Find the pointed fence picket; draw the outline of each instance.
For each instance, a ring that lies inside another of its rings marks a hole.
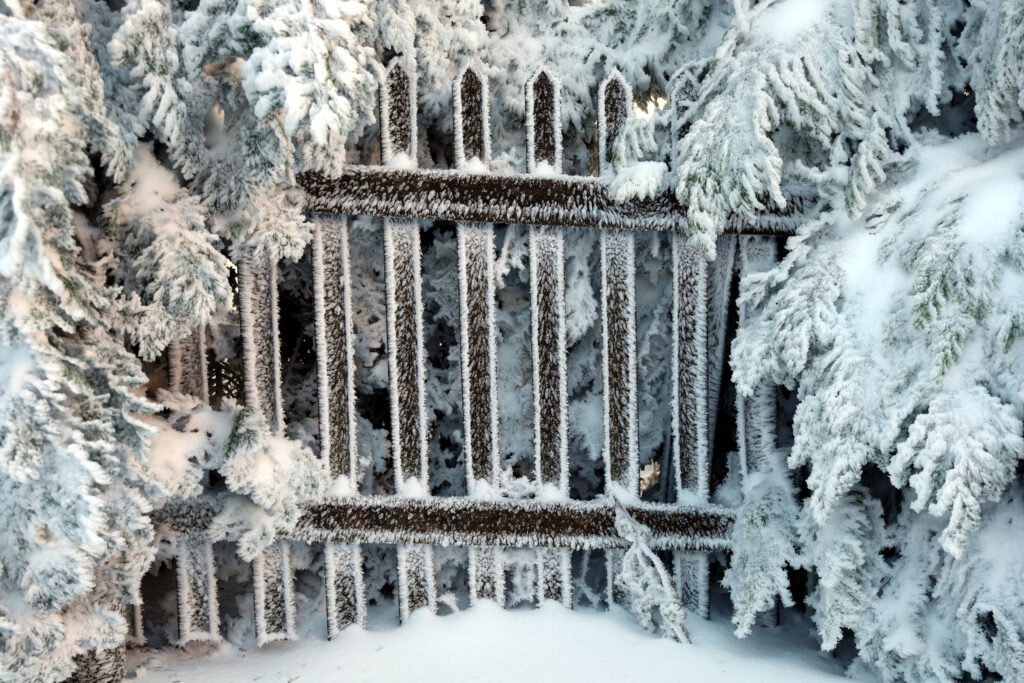
[[[599,178],[562,176],[560,82],[543,67],[526,83],[526,175],[491,175],[490,94],[482,67],[465,67],[453,82],[455,170],[417,169],[416,75],[411,62],[397,57],[387,68],[381,90],[381,167],[349,166],[332,179],[313,172],[300,175],[314,229],[311,252],[315,314],[320,452],[328,479],[348,478],[344,491],[361,491],[357,435],[353,313],[348,214],[383,217],[391,442],[396,496],[353,495],[307,506],[295,531],[269,546],[253,563],[257,642],[294,638],[297,628],[290,541],[315,544],[323,554],[328,637],[367,619],[362,543],[397,545],[397,599],[402,622],[419,608],[438,609],[434,545],[468,547],[469,598],[507,604],[506,584],[517,576],[517,601],[527,580],[538,600],[573,605],[573,551],[603,551],[609,603],[626,599],[614,579],[628,544],[616,531],[612,500],[570,501],[565,296],[565,225],[600,229],[601,353],[605,486],[650,533],[649,547],[671,554],[675,584],[684,604],[695,613],[708,616],[709,552],[728,551],[732,512],[710,504],[710,464],[726,354],[726,328],[735,275],[758,269],[775,256],[773,238],[755,236],[792,230],[804,201],[794,197],[786,211],[763,215],[755,222],[732,220],[717,245],[718,259],[710,266],[703,251],[682,233],[686,210],[670,195],[618,204],[608,199],[607,182],[634,104],[631,89],[620,73],[611,72],[598,91]],[[464,448],[468,497],[430,497],[427,451],[420,219],[452,220],[457,223]],[[538,500],[500,499],[500,464],[494,223],[529,224],[535,482],[545,495]],[[635,234],[637,230],[667,230],[671,244],[672,350],[671,458],[675,503],[641,503],[638,454],[637,315]],[[284,430],[278,321],[277,264],[261,253],[247,252],[237,260],[245,405],[260,412],[276,434]],[[205,533],[213,507],[202,514],[157,511],[158,521],[176,534],[180,641],[218,639],[219,623],[213,549]],[[774,392],[767,388],[738,404],[743,470],[755,469],[773,437]],[[170,389],[208,400],[205,329],[169,348]],[[141,613],[137,605],[130,610],[134,641],[141,641]],[[587,554],[580,564],[585,573],[593,558]]]
[[[625,230],[601,231],[600,236],[603,346],[602,365],[604,408],[604,446],[607,489],[618,488],[629,495],[637,495],[639,484],[637,414],[637,393],[635,245],[633,233]],[[602,175],[613,173],[613,152],[617,139],[628,119],[633,100],[631,89],[618,71],[613,71],[602,85],[599,94],[599,142],[600,168]]]
[[[416,222],[385,219],[384,225],[385,272],[387,295],[387,341],[389,365],[391,412],[391,433],[396,489],[399,493],[409,488],[421,494],[427,492],[427,424],[425,404],[420,228]],[[415,164],[416,142],[415,79],[411,77],[403,61],[396,59],[389,66],[381,93],[382,160],[384,164],[395,163]]]
[[[465,456],[468,490],[473,493],[478,481],[494,485],[498,467],[498,433],[496,351],[496,305],[494,259],[494,228],[488,224],[458,223],[458,249],[463,397],[465,428]],[[474,67],[465,68],[455,82],[453,97],[456,124],[455,143],[457,168],[464,170],[477,163],[476,173],[485,173],[490,160],[489,93],[485,82]]]
[[[553,485],[563,496],[568,494],[568,446],[565,319],[564,300],[564,237],[560,230],[540,225],[531,226],[529,243],[534,409],[535,474],[540,485]],[[529,173],[560,173],[562,161],[561,138],[561,113],[558,81],[544,68],[538,70],[526,84],[527,122],[527,168]]]

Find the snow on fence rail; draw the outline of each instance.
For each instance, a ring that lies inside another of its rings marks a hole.
[[[382,167],[349,166],[334,178],[311,172],[300,176],[310,213],[317,213],[311,253],[314,282],[320,449],[327,477],[358,481],[354,363],[348,213],[383,217],[392,446],[397,495],[339,498],[307,506],[294,533],[271,546],[254,563],[257,634],[259,644],[296,635],[289,540],[321,545],[324,555],[329,636],[366,615],[361,543],[397,545],[400,619],[421,607],[436,610],[432,545],[468,547],[470,600],[505,600],[504,548],[533,548],[537,597],[572,605],[571,550],[604,549],[610,577],[630,544],[616,532],[613,496],[594,501],[569,501],[563,226],[600,227],[605,492],[634,502],[639,491],[634,230],[664,230],[672,233],[672,462],[676,504],[630,503],[628,513],[650,531],[650,548],[671,553],[676,588],[686,608],[707,616],[709,570],[707,553],[728,549],[732,511],[709,504],[710,442],[722,379],[726,308],[736,251],[734,239],[711,266],[679,231],[686,213],[672,195],[617,204],[610,200],[604,179],[562,176],[559,82],[542,68],[527,83],[527,175],[490,175],[489,93],[486,80],[473,67],[461,71],[454,85],[456,170],[416,170],[416,86],[407,62],[395,59],[386,72],[381,94]],[[457,222],[467,498],[430,498],[426,449],[423,317],[419,218]],[[530,224],[536,481],[554,500],[482,500],[497,491],[499,470],[493,222]],[[246,258],[238,266],[246,402],[262,411],[275,431],[283,430],[275,264]],[[177,534],[180,641],[218,639],[217,596],[212,549],[203,534],[217,510],[216,498],[204,505],[158,510],[155,521]],[[632,91],[621,76],[612,72],[599,92],[600,164],[607,171],[614,141],[632,112]],[[204,348],[194,340],[177,343],[171,350],[172,388],[207,397]],[[751,223],[732,221],[727,230],[760,235],[791,232],[795,215],[776,212]],[[623,599],[609,579],[609,602]],[[801,198],[793,198],[788,212],[801,212]],[[134,637],[141,638],[136,611]]]

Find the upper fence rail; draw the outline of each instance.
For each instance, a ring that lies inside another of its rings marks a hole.
[[[306,208],[309,213],[335,213],[393,218],[649,231],[685,232],[687,211],[670,188],[658,196],[617,202],[611,198],[606,177],[562,175],[562,127],[558,80],[542,67],[526,84],[526,139],[529,173],[491,174],[466,164],[475,158],[487,164],[491,156],[489,88],[477,69],[466,68],[457,76],[454,91],[454,144],[456,169],[414,169],[417,147],[415,78],[407,77],[408,64],[396,59],[389,67],[382,93],[381,149],[385,165],[348,165],[336,176],[308,170],[297,177],[306,194]],[[724,233],[760,235],[793,235],[812,197],[792,194],[783,209],[767,201],[767,209],[752,219],[731,215],[723,229]],[[600,109],[614,108],[614,119],[608,119],[608,111],[598,112],[609,128],[601,137],[599,148],[601,171],[610,168],[612,149],[603,139],[619,136],[634,113],[628,86],[616,71],[601,85]],[[407,164],[388,164],[397,153],[408,154]],[[537,163],[546,165],[548,173],[533,175]],[[536,116],[542,107],[550,107],[550,116]],[[615,95],[606,102],[605,91],[611,89]]]

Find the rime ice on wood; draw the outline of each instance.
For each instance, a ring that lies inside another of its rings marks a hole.
[[[722,235],[718,237],[716,250],[717,258],[709,267],[708,286],[708,412],[709,419],[708,434],[709,455],[714,449],[714,441],[717,428],[718,405],[724,374],[723,370],[726,356],[726,329],[731,301],[731,291],[735,273],[735,258],[737,241],[735,235]]]
[[[469,225],[459,224],[458,230],[460,305],[463,399],[463,409],[465,424],[465,457],[468,488],[471,494],[477,480],[494,483],[498,471],[496,340],[495,307],[494,241],[493,227],[487,225]]]
[[[405,154],[415,164],[417,147],[417,121],[416,112],[417,100],[415,72],[415,64],[396,58],[388,65],[380,95],[381,117],[381,146],[382,162],[386,165],[395,161],[399,155]]]
[[[316,344],[318,380],[320,451],[330,477],[347,476],[357,489],[359,482],[354,377],[354,345],[352,323],[348,228],[348,219],[321,217],[314,221],[312,257],[317,340]]]
[[[487,175],[447,169],[413,169],[396,166],[347,165],[336,175],[328,176],[315,170],[299,173],[298,180],[306,193],[306,211],[380,216],[396,218],[561,226],[587,228],[679,232],[685,224],[687,211],[670,192],[651,198],[635,198],[619,203],[611,200],[606,179],[589,176],[545,175]],[[726,233],[794,235],[798,225],[806,220],[805,207],[811,203],[806,196],[787,196],[787,207],[758,214],[754,220],[731,215],[722,227]]]
[[[401,493],[428,494],[425,380],[422,319],[420,231],[417,222],[384,220],[384,237],[387,303],[388,348],[391,412],[391,432],[396,488]],[[414,163],[416,156],[416,102],[415,79],[402,61],[396,59],[388,68],[381,94],[382,155],[385,164],[396,162],[404,154],[406,163]],[[411,479],[412,487],[405,484]]]
[[[709,605],[709,593],[707,586],[709,579],[709,556],[705,553],[698,553],[683,551],[674,551],[673,556],[674,581],[682,605],[690,612],[706,619],[710,618]]]
[[[179,644],[195,641],[216,641],[220,639],[216,577],[212,544],[204,533],[179,535],[175,541],[178,607]]]
[[[493,600],[500,606],[504,607],[506,594],[504,561],[501,549],[492,547],[472,547],[470,551],[469,580],[470,592],[470,601],[472,605],[481,600]]]
[[[543,164],[547,164],[550,172],[560,173],[562,165],[562,136],[561,121],[560,82],[545,69],[539,68],[526,84],[527,161],[529,172],[535,172]]]
[[[607,578],[606,588],[608,605],[615,604],[624,605],[626,600],[625,593],[615,580],[615,578],[622,570],[625,550],[618,548],[608,548],[604,553]]]
[[[400,619],[405,622],[414,610],[425,607],[434,613],[437,609],[432,547],[428,545],[414,545],[402,544],[397,549],[398,562]]]
[[[463,497],[435,498],[406,498],[391,496],[337,498],[328,502],[307,504],[294,532],[293,539],[311,543],[334,542],[353,542],[383,544],[410,543],[455,546],[555,547],[587,549],[624,546],[614,529],[614,508],[607,500],[550,502],[528,499],[475,500]],[[734,517],[730,509],[712,505],[689,506],[672,504],[641,503],[627,507],[630,514],[651,531],[650,547],[660,550],[677,548],[706,551],[727,550]],[[167,520],[175,528],[195,523],[195,519]]]
[[[128,624],[128,635],[126,640],[129,645],[134,646],[141,646],[145,645],[145,638],[143,630],[142,603],[125,605],[125,617]]]
[[[359,544],[326,543],[324,547],[326,596],[328,638],[334,638],[348,625],[355,624],[361,627],[365,626],[366,612],[366,604],[361,551]]]
[[[478,479],[494,484],[498,471],[496,340],[495,307],[494,234],[491,225],[459,223],[458,228],[458,248],[463,401],[465,428],[465,455],[467,488],[472,495]],[[486,165],[489,161],[489,105],[487,84],[473,68],[466,68],[454,84],[454,98],[457,164],[461,167],[474,158]]]
[[[768,382],[763,382],[754,388],[753,395],[747,397],[737,394],[737,421],[740,463],[743,474],[760,471],[770,453],[775,447],[776,425],[776,388]],[[773,238],[745,236],[739,239],[739,274],[741,278],[749,274],[765,271],[773,267],[777,259],[777,244]],[[739,323],[742,327],[747,315],[744,305],[739,305]]]
[[[419,227],[415,222],[384,220],[385,263],[388,310],[388,346],[391,404],[391,431],[396,487],[399,493],[429,495],[427,463],[427,421],[425,403],[425,382],[420,240]],[[385,164],[397,163],[416,164],[416,95],[414,70],[396,59],[387,70],[381,100],[382,155]],[[436,612],[433,559],[429,546],[400,545],[398,549],[398,572],[400,617],[404,622],[415,608],[425,606]]]
[[[478,159],[486,164],[490,159],[491,150],[489,108],[489,86],[478,70],[472,67],[466,67],[455,80],[453,95],[455,151],[456,166],[460,168],[473,159]]]
[[[557,602],[568,608],[572,607],[571,551],[569,549],[545,548],[537,551],[538,565],[538,596],[540,600],[548,600]]]
[[[673,320],[674,332],[673,355],[673,461],[676,478],[677,499],[703,503],[709,499],[708,391],[707,276],[708,265],[703,251],[679,234],[672,237],[673,279]],[[676,557],[677,577],[684,577],[690,584],[676,587],[684,593],[706,595],[709,589],[709,578],[706,558]]]
[[[90,651],[74,658],[76,668],[72,676],[64,681],[64,683],[118,683],[124,680],[126,664],[126,648],[122,646],[98,652]]]
[[[600,87],[598,101],[600,170],[602,175],[613,172],[613,147],[628,119],[633,100],[631,89],[618,70],[613,69]]]
[[[568,495],[567,403],[564,292],[564,245],[562,232],[536,225],[530,231],[530,282],[534,388],[534,408],[535,476],[539,482],[554,484],[563,495]],[[527,149],[528,169],[531,173],[561,172],[561,132],[558,82],[541,68],[526,85],[528,145]]]
[[[531,319],[533,348],[535,471],[538,482],[554,484],[564,495],[568,493],[567,403],[564,295],[564,244],[562,234],[550,228],[532,227],[530,235]]]
[[[192,395],[208,403],[209,399],[205,337],[205,327],[201,327],[184,339],[172,341],[168,347],[169,389],[174,392]]]
[[[253,562],[253,578],[257,643],[261,646],[276,640],[295,639],[295,612],[293,579],[290,564],[290,549],[288,541],[278,541],[262,552]]]
[[[283,430],[284,424],[281,387],[280,350],[278,320],[277,265],[271,262],[269,257],[245,254],[238,263],[239,308],[243,346],[245,397],[246,404],[261,411],[272,431],[278,433]]]
[[[673,320],[674,332],[673,355],[673,460],[675,465],[677,498],[705,502],[709,494],[708,485],[707,348],[707,261],[703,252],[682,236],[674,236],[672,240],[673,276]]]
[[[600,239],[601,254],[602,330],[603,343],[602,364],[604,420],[604,447],[606,490],[611,490],[613,485],[630,494],[637,493],[639,483],[637,411],[636,307],[635,294],[635,251],[633,234],[627,231],[602,231]],[[618,72],[614,70],[602,85],[599,95],[600,161],[602,176],[612,171],[612,147],[628,117],[628,107],[633,103],[630,88]]]

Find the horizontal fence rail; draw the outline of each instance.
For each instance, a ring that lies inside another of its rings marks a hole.
[[[633,199],[618,203],[610,198],[606,179],[589,176],[544,176],[483,174],[461,170],[415,169],[352,165],[331,176],[313,171],[300,173],[297,180],[305,192],[307,211],[410,219],[443,220],[505,224],[524,224],[587,228],[679,232],[686,226],[687,211],[670,192],[653,198]],[[723,227],[723,232],[739,234],[789,235],[794,233],[812,199],[798,195],[787,197],[787,207],[761,213],[752,222],[734,215]]]
[[[310,543],[332,542],[386,544],[409,543],[448,546],[552,547],[582,550],[626,547],[630,544],[615,532],[615,504],[599,501],[544,502],[532,500],[506,500],[478,501],[459,497],[424,499],[384,496],[341,498],[306,506],[295,530],[290,535],[291,540]],[[734,516],[731,510],[718,506],[683,506],[663,504],[641,504],[625,507],[629,514],[651,531],[651,549],[685,548],[695,551],[715,552],[728,549]],[[215,504],[201,510],[166,508],[156,514],[156,522],[181,534],[204,530],[219,510]]]

